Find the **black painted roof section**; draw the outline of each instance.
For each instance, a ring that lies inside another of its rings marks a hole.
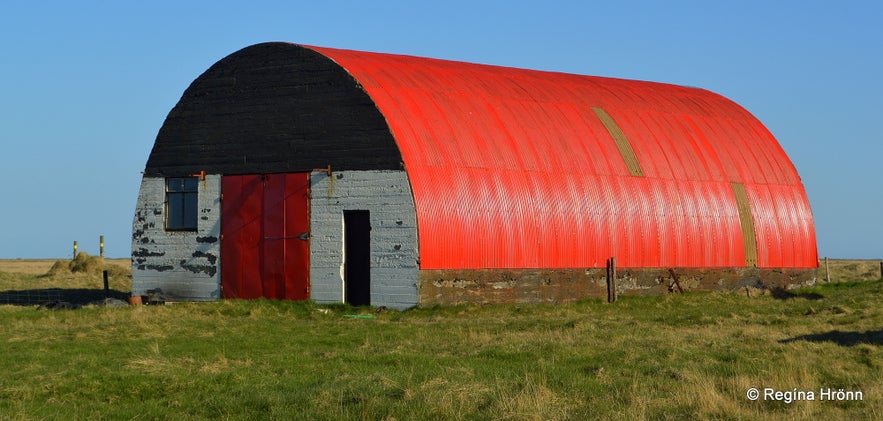
[[[195,80],[169,114],[159,132],[146,166],[145,176],[182,176],[204,171],[210,174],[249,174],[309,171],[330,165],[333,170],[368,170],[401,169],[401,155],[384,118],[371,99],[349,73],[330,59],[310,49],[287,43],[264,43],[245,48],[222,59]]]

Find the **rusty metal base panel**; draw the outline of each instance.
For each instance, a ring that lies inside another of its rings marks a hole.
[[[421,270],[418,283],[421,306],[462,304],[467,303],[563,303],[588,298],[602,298],[607,296],[607,273],[605,268],[552,270],[542,269],[426,270]],[[686,291],[745,291],[768,290],[779,288],[790,289],[815,285],[817,274],[817,269],[700,268],[673,268],[682,289]],[[618,295],[666,294],[676,290],[670,268],[617,268],[616,290]]]

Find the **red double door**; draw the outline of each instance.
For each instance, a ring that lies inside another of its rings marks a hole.
[[[221,255],[221,284],[223,297],[250,299],[264,297],[271,299],[303,300],[309,297],[309,173],[291,173],[283,174],[222,176]]]

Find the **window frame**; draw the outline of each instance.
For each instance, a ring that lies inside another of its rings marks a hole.
[[[165,179],[164,222],[164,227],[166,231],[188,231],[192,232],[198,230],[198,197],[199,177],[170,177]]]

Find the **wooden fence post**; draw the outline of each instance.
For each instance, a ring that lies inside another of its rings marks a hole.
[[[105,298],[109,298],[109,286],[108,271],[104,269],[103,274],[103,278],[104,290]]]
[[[616,287],[616,268],[615,257],[611,257],[607,262],[607,274],[608,302],[611,303],[616,302],[617,298]]]
[[[825,257],[825,262],[826,278],[826,282],[830,283],[831,282],[829,266],[829,261],[828,257]]]
[[[611,257],[612,279],[613,277],[613,302],[616,302],[618,297],[617,294],[617,288],[616,290],[617,282],[617,276],[616,261],[615,257]]]
[[[609,257],[606,261],[606,275],[607,297],[607,302],[610,303],[612,302],[612,286],[611,265]]]
[[[669,292],[673,292],[675,287],[679,293],[683,294],[685,292],[684,291],[679,282],[679,280],[676,274],[672,268],[669,268],[669,272],[672,278],[673,282],[673,283],[669,288]]]

